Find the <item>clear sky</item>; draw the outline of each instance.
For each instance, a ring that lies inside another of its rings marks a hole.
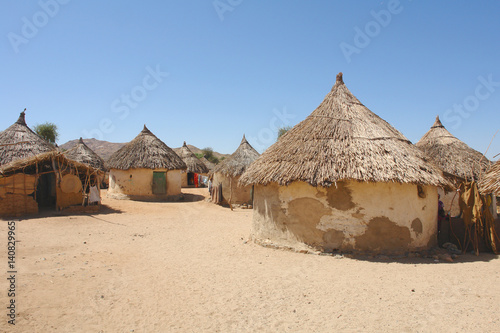
[[[414,143],[429,129],[437,114],[451,133],[483,153],[500,126],[500,1],[341,1],[253,0],[99,1],[42,0],[38,1],[1,1],[0,6],[0,82],[1,110],[0,129],[4,129],[16,121],[20,111],[27,107],[27,121],[29,126],[48,121],[58,124],[60,133],[59,144],[83,136],[115,142],[128,142],[141,131],[144,124],[170,147],[180,147],[183,141],[201,148],[209,146],[222,153],[233,153],[244,134],[252,145],[261,152],[275,141],[277,127],[299,123],[319,105],[334,83],[337,72],[343,72],[346,85],[363,104],[395,127]],[[490,159],[500,152],[500,133],[494,140],[487,155]]]

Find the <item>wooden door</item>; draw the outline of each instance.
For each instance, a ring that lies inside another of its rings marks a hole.
[[[166,172],[153,172],[153,179],[152,190],[153,194],[166,194],[167,190],[166,177]]]

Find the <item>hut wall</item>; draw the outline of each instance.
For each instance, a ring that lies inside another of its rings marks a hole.
[[[108,194],[124,195],[129,196],[159,197],[153,193],[152,191],[153,177],[153,171],[158,172],[167,172],[166,180],[167,184],[167,191],[166,196],[181,195],[181,174],[180,170],[155,169],[135,169],[125,170],[111,169],[109,176],[109,185]]]
[[[182,172],[181,170],[181,186],[182,188],[186,188],[189,187],[188,184],[187,175],[187,171],[183,170]]]
[[[232,204],[252,203],[251,193],[252,185],[241,187],[243,186],[238,186],[240,176],[232,177],[232,179],[220,173],[215,173],[213,177],[213,185],[216,186],[220,183],[222,185],[223,203],[228,203],[230,198]],[[232,195],[231,192],[231,186],[232,188]]]
[[[18,216],[26,214],[38,213],[38,205],[33,196],[32,196],[35,189],[36,177],[32,175],[28,175],[20,173],[7,177],[0,178],[0,216]]]
[[[255,185],[255,191],[252,236],[256,241],[270,241],[275,244],[300,249],[304,244],[326,251],[337,249],[351,251],[395,253],[431,247],[437,244],[437,213],[438,207],[437,188],[433,186],[422,186],[425,197],[419,197],[417,185],[393,183],[368,183],[349,181],[336,183],[329,188],[315,187],[303,182],[295,182],[287,186],[279,186],[273,182],[267,186]]]

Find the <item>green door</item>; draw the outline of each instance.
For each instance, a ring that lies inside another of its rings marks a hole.
[[[167,189],[166,182],[166,172],[153,172],[153,181],[152,190],[153,194],[166,194],[166,187]]]

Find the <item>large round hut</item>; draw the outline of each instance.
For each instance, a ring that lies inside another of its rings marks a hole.
[[[181,172],[181,187],[200,187],[200,182],[199,178],[204,176],[206,177],[209,171],[208,167],[191,151],[184,140],[183,146],[181,147],[178,156],[183,160],[187,167],[187,169]]]
[[[442,169],[446,178],[449,180],[455,190],[458,189],[463,181],[478,180],[482,174],[489,168],[490,162],[483,154],[473,149],[450,133],[442,124],[438,116],[428,132],[415,144],[424,154],[424,159],[433,163]],[[444,209],[453,216],[460,215],[460,208],[458,202],[459,194],[455,191],[446,191],[440,187],[438,192],[444,205]]]
[[[220,185],[222,188],[222,197],[217,201],[220,203],[239,204],[251,204],[253,197],[252,185],[244,186],[238,184],[240,177],[245,171],[249,165],[259,157],[259,153],[249,144],[244,135],[239,146],[233,154],[215,166],[213,170],[213,176],[212,183],[215,189]]]
[[[437,220],[438,206],[437,187],[447,183],[439,169],[425,162],[421,157],[422,153],[405,137],[388,123],[366,108],[346,87],[339,72],[335,84],[323,101],[306,119],[288,131],[250,166],[240,179],[241,184],[255,186],[252,236],[257,241],[295,248],[311,247],[323,251],[338,250],[380,252],[390,253],[427,248],[437,243]]]
[[[0,165],[4,165],[16,160],[25,158],[29,158],[42,153],[53,151],[56,149],[28,127],[25,120],[25,111],[23,111],[15,123],[0,133]]]
[[[175,200],[179,198],[181,194],[181,171],[186,169],[186,165],[178,155],[144,126],[144,129],[130,142],[125,145],[111,156],[107,162],[106,167],[110,169],[108,195],[115,198],[127,198],[139,200]]]

